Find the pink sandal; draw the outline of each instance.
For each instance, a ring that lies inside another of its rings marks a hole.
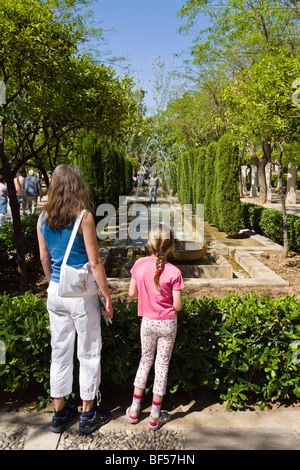
[[[150,414],[149,427],[150,429],[155,430],[159,428],[163,425],[171,420],[171,415],[168,411],[164,410],[165,411],[161,411],[160,416],[159,418],[152,417]]]
[[[128,417],[128,419],[131,424],[135,424],[138,423],[139,419],[139,411],[137,411],[131,412],[131,407],[130,407],[126,409],[126,414]]]

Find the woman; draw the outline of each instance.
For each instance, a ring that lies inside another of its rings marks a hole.
[[[73,419],[77,413],[77,409],[64,403],[64,397],[72,392],[73,361],[74,341],[77,332],[77,353],[80,365],[80,394],[83,404],[79,425],[80,432],[87,433],[93,432],[98,426],[107,422],[109,418],[109,412],[104,410],[100,411],[93,407],[95,396],[99,405],[100,366],[101,338],[99,293],[86,298],[63,298],[58,295],[58,290],[61,264],[68,244],[75,221],[82,210],[89,208],[89,202],[88,191],[83,180],[82,174],[76,166],[68,165],[60,165],[53,173],[48,195],[48,201],[38,221],[37,228],[41,261],[45,275],[49,283],[47,305],[50,321],[52,354],[51,358],[50,381],[51,395],[54,399],[54,415],[52,421],[51,430],[55,432],[62,432],[67,422]],[[87,211],[84,215],[76,236],[67,264],[78,269],[89,261],[92,273],[104,299],[104,307],[103,316],[107,319],[111,319],[113,315],[112,304],[104,267],[100,257],[93,215]]]
[[[0,226],[4,225],[6,217],[7,210],[8,196],[7,186],[6,186],[4,177],[0,174]]]

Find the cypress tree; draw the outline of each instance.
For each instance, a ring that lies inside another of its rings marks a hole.
[[[212,158],[214,162],[213,168],[212,187],[212,193],[210,207],[211,218],[211,222],[217,227],[218,227],[218,211],[217,190],[219,175],[219,160],[218,143],[214,142],[210,144],[210,150],[212,154]]]
[[[212,210],[214,190],[214,185],[215,165],[217,146],[217,142],[212,142],[208,145],[207,149],[205,163],[205,187],[204,210],[204,214],[205,220],[212,224],[213,219],[212,214]]]
[[[80,169],[86,183],[89,188],[94,210],[96,211],[97,206],[104,202],[104,193],[103,189],[104,185],[104,179],[102,159],[97,137],[91,135],[87,135],[79,140],[75,157],[75,163]]]
[[[205,195],[206,191],[206,184],[205,165],[207,148],[203,146],[197,149],[195,153],[194,160],[194,172],[193,176],[194,200],[195,204],[204,204]]]
[[[232,236],[237,236],[239,229],[241,211],[241,207],[238,183],[239,179],[239,148],[233,136],[224,134],[220,139],[218,145],[218,178],[217,185],[216,202],[218,214],[218,228]]]
[[[127,195],[131,192],[133,185],[133,167],[131,161],[127,158],[125,157],[124,161],[125,165],[125,194]]]

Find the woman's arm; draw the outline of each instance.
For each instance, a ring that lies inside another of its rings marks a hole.
[[[176,311],[180,311],[182,308],[182,297],[181,290],[174,290],[173,292],[172,290],[173,300],[173,306]]]
[[[81,228],[83,236],[85,246],[88,258],[93,275],[102,294],[103,294],[105,306],[105,310],[102,314],[107,318],[113,318],[113,310],[109,288],[108,286],[106,274],[104,266],[100,256],[98,243],[94,219],[91,213],[86,212],[81,223]]]
[[[37,233],[39,246],[40,256],[41,263],[46,277],[49,284],[50,281],[52,269],[51,268],[51,256],[48,249],[47,245],[43,236],[40,229],[41,219],[42,214],[41,214],[38,220],[37,227]]]

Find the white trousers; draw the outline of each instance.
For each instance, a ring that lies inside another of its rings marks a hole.
[[[50,382],[51,396],[55,398],[64,397],[72,392],[74,348],[76,334],[77,332],[77,356],[79,360],[79,376],[80,396],[82,400],[92,400],[97,396],[98,404],[100,400],[99,388],[101,376],[101,351],[102,345],[100,319],[100,311],[98,294],[92,296],[88,298],[62,298],[57,295],[58,288],[58,284],[51,281],[47,290],[48,294],[47,307],[50,319],[51,341],[52,352],[51,357]]]

